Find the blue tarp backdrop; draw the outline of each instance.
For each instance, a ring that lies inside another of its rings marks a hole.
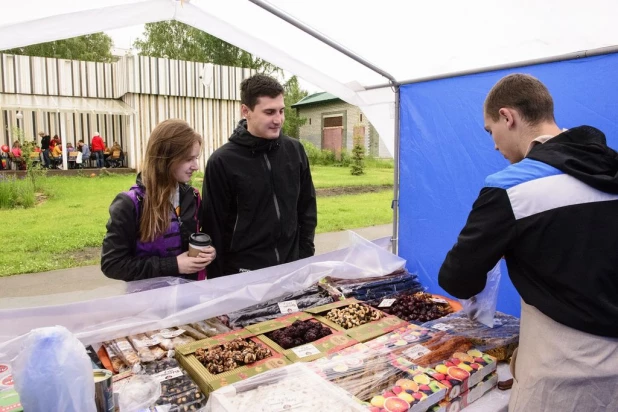
[[[489,90],[502,77],[511,73],[529,73],[540,79],[549,89],[554,98],[556,118],[559,127],[568,128],[584,124],[594,126],[605,132],[609,146],[618,149],[618,54],[607,55],[458,77],[401,86],[401,113],[399,255],[408,260],[407,268],[418,273],[422,282],[434,293],[446,293],[437,285],[437,274],[447,252],[453,245],[487,176],[508,166],[508,162],[495,150],[492,139],[483,129],[482,105]],[[498,310],[520,316],[520,300],[507,275],[506,267],[503,261]]]

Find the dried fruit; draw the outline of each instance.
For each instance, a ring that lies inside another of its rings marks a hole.
[[[208,349],[200,349],[196,350],[195,354],[196,359],[202,363],[210,373],[217,374],[235,369],[235,368],[272,356],[269,349],[250,340],[236,339],[218,346],[212,347]]]
[[[355,303],[341,309],[337,308],[331,310],[326,314],[326,318],[331,321],[346,329],[349,329],[376,320],[378,320],[383,317],[382,313],[370,307],[356,303]]]
[[[278,344],[284,349],[288,349],[305,344],[313,342],[332,333],[331,329],[321,324],[321,323],[309,320],[307,321],[303,321],[297,320],[291,325],[281,329],[276,330],[266,335],[269,338]]]
[[[448,303],[436,302],[431,294],[421,292],[412,294],[410,293],[403,293],[396,296],[396,301],[389,307],[379,308],[386,313],[394,315],[402,319],[407,321],[426,322],[443,317],[452,312],[452,308]]]

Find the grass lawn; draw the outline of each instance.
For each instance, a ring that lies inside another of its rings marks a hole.
[[[394,170],[382,168],[365,168],[365,175],[357,176],[350,175],[350,168],[326,166],[311,166],[312,176],[316,189],[336,187],[367,186],[393,186],[394,178]]]
[[[327,197],[318,197],[317,203],[318,207],[318,225],[316,231],[317,233],[330,232],[389,223],[393,221],[393,213],[391,207],[393,196],[392,190],[380,191],[380,192],[351,195]]]
[[[0,210],[0,221],[4,223],[0,234],[2,241],[0,264],[0,276],[24,273],[39,272],[70,267],[99,264],[99,252],[109,214],[108,209],[111,202],[118,193],[127,189],[134,183],[134,175],[111,175],[98,177],[47,177],[44,184],[48,198],[34,208],[24,209]],[[318,233],[348,229],[387,223],[392,221],[391,200],[393,191],[387,190],[382,192],[318,198]],[[313,168],[313,176],[318,188],[353,186],[387,185],[393,181],[393,169],[369,169],[365,176],[357,177],[351,176],[347,168],[320,166]],[[198,175],[193,183],[201,190],[201,179]]]

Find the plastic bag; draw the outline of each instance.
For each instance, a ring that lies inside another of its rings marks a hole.
[[[146,375],[134,375],[123,385],[119,392],[119,400],[120,410],[124,412],[136,412],[149,407],[157,401],[161,395],[161,386],[157,380],[154,377]]]
[[[49,412],[51,404],[55,412],[62,412],[81,411],[86,412],[95,411],[94,378],[90,359],[83,344],[65,328],[60,326],[35,329],[28,334],[23,348],[13,362],[13,371],[16,391],[20,394],[20,401],[25,411],[32,412]]]
[[[501,272],[500,267],[500,262],[498,262],[494,268],[488,272],[486,285],[484,290],[477,295],[465,300],[460,300],[464,311],[471,320],[475,320],[485,325],[490,328],[494,328],[494,317],[496,309]]]

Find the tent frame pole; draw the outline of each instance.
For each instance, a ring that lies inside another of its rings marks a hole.
[[[400,86],[395,84],[395,93],[394,134],[394,175],[393,198],[392,204],[393,214],[393,225],[391,243],[391,250],[393,254],[398,255],[399,249],[398,241],[399,225],[399,199],[400,159]]]
[[[522,61],[500,65],[491,66],[483,68],[472,69],[425,77],[401,81],[397,83],[401,85],[411,84],[444,79],[462,76],[496,71],[549,63],[572,60],[590,57],[616,53],[618,52],[618,45],[575,52],[543,58]],[[370,90],[391,87],[391,83],[384,83],[365,87],[365,90]]]
[[[288,14],[266,2],[262,0],[248,0],[252,3],[276,16],[313,37],[324,43],[347,56],[366,67],[390,80],[389,86],[397,83],[396,79],[392,75],[376,66],[339,44],[328,38],[322,34],[306,25]]]

